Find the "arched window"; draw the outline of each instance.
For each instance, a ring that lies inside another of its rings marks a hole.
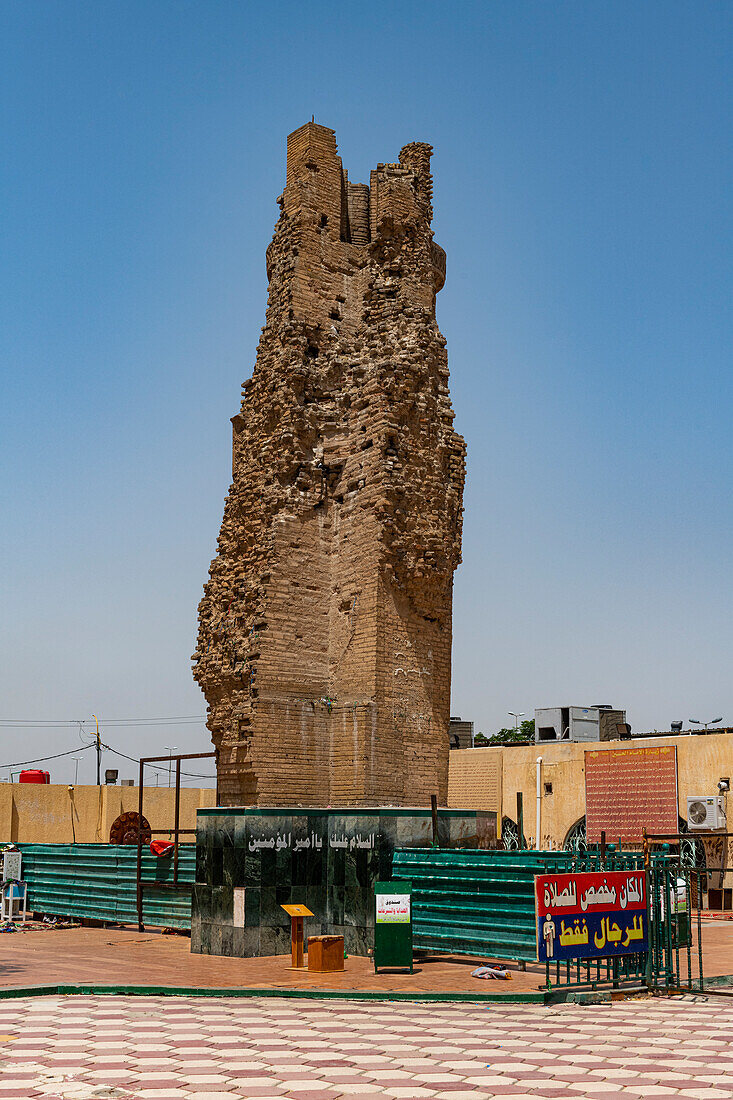
[[[584,815],[571,827],[566,836],[563,845],[563,850],[579,853],[585,853],[587,849],[586,819]]]
[[[519,850],[519,832],[517,824],[511,819],[507,817],[502,817],[502,832],[501,841],[502,845],[505,850]],[[526,847],[526,839],[523,847]]]
[[[688,826],[686,820],[680,816],[678,830],[680,834],[687,834],[680,838],[680,860],[682,865],[701,872],[706,871],[706,856],[704,842],[700,837],[689,833]]]

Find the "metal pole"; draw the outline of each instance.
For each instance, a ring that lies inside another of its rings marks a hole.
[[[138,820],[136,882],[136,892],[138,927],[140,933],[145,931],[143,920],[143,898],[142,875],[142,842],[143,820],[143,798],[144,764],[141,759],[139,767],[139,787]]]
[[[653,932],[651,919],[652,911],[650,892],[652,884],[651,879],[650,856],[646,827],[643,827],[643,846],[644,878],[646,897],[647,941],[648,945],[645,970],[645,982],[648,990],[652,989],[652,972]]]
[[[542,787],[541,772],[543,759],[540,755],[536,760],[536,850],[542,850],[542,840],[541,825],[542,809],[541,803],[542,795]]]
[[[680,985],[680,915],[679,911],[678,874],[676,869],[674,875],[673,895],[675,912],[674,915],[674,922],[672,926],[672,931],[674,939],[674,946],[675,952],[674,956],[676,972],[676,985],[678,989]]]
[[[662,873],[658,858],[652,865],[653,894],[654,906],[654,943],[653,966],[654,983],[655,989],[660,987],[663,957],[662,936],[663,901],[662,896]]]
[[[174,837],[174,853],[173,882],[177,885],[178,877],[179,837],[180,811],[180,792],[181,770],[181,760],[179,756],[176,760],[175,789]]]
[[[688,869],[688,873],[685,874],[685,889],[686,897],[685,901],[687,922],[686,939],[687,965],[687,982],[688,988],[692,991],[693,985],[692,981],[691,958],[692,928],[692,871]]]
[[[171,770],[172,756],[173,750],[178,746],[166,746],[168,754],[168,787],[171,788]]]
[[[701,993],[704,989],[703,964],[703,951],[701,925],[701,876],[699,870],[697,873],[697,925],[698,947],[699,983],[699,989]]]
[[[432,847],[438,847],[438,825],[437,802],[437,795],[431,793],[432,835]]]
[[[523,793],[519,790],[516,795],[517,815],[518,839],[518,850],[524,850],[524,830],[523,807]]]
[[[96,782],[97,786],[101,786],[101,748],[99,726],[97,716],[93,714],[96,725]]]
[[[663,874],[665,921],[664,954],[665,984],[668,991],[673,982],[673,920],[672,907],[673,903],[671,894],[670,871],[669,844],[663,844]]]

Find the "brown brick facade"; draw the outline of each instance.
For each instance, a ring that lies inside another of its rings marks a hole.
[[[208,724],[219,753],[220,800],[227,805],[426,805],[434,792],[444,804],[447,791],[453,573],[460,559],[465,443],[453,430],[446,348],[435,320],[435,296],[445,280],[445,253],[432,241],[430,145],[405,145],[398,164],[377,165],[369,186],[348,183],[331,129],[309,122],[288,137],[286,188],[279,201],[282,210],[267,255],[269,286],[267,314],[252,378],[244,384],[241,412],[233,418],[233,475],[218,543],[201,606],[194,674],[208,701]]]

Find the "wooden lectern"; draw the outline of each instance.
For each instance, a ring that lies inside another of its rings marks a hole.
[[[284,904],[280,906],[291,918],[291,943],[292,959],[291,968],[300,969],[304,968],[304,955],[303,951],[304,937],[304,918],[314,914],[303,904]]]

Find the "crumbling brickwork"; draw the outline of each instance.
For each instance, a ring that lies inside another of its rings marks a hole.
[[[368,185],[350,183],[340,161],[333,130],[310,122],[288,136],[286,184],[274,236],[267,251],[268,307],[252,378],[244,383],[242,407],[233,422],[233,475],[214,561],[200,606],[194,674],[208,701],[208,723],[218,754],[220,801],[226,805],[426,805],[434,792],[444,804],[447,794],[453,572],[460,560],[465,443],[453,429],[446,347],[435,320],[435,298],[445,279],[445,253],[433,242],[429,144],[406,144],[397,163],[378,165]]]

